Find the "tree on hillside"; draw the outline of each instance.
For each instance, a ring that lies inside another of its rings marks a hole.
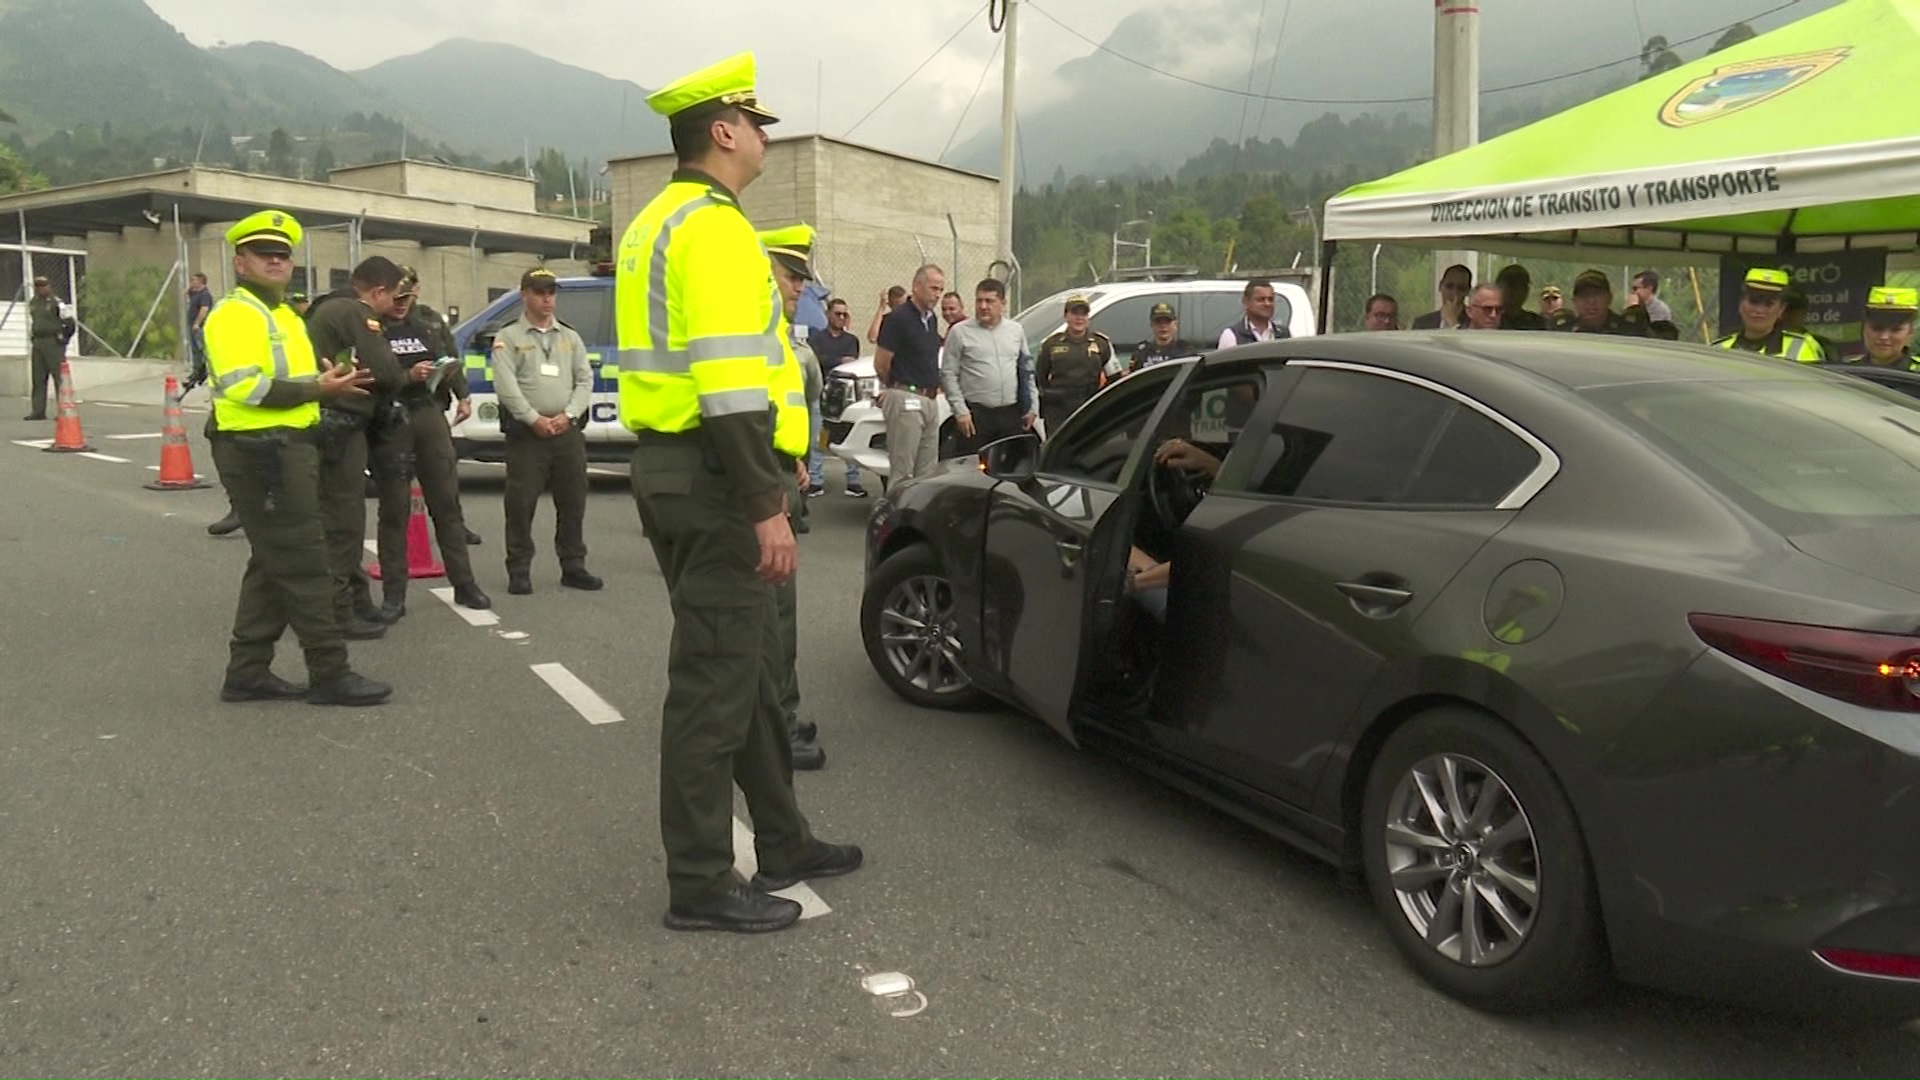
[[[0,194],[12,194],[41,189],[47,186],[46,178],[28,166],[26,161],[8,145],[0,144]]]
[[[292,137],[284,128],[277,127],[270,133],[266,159],[266,170],[275,175],[292,178],[297,177],[299,172],[299,164]]]
[[[313,179],[322,182],[329,182],[329,173],[336,165],[334,155],[330,147],[326,142],[322,142],[315,151],[312,161],[312,167]]]

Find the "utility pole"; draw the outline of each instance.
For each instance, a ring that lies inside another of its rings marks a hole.
[[[1433,157],[1438,158],[1478,143],[1479,119],[1479,9],[1476,0],[1435,0],[1434,76]],[[1474,253],[1467,251],[1436,251],[1434,277],[1436,284],[1443,267],[1457,262],[1475,266]]]
[[[1017,12],[1019,0],[1001,0],[1004,9],[1002,134],[1000,162],[997,255],[1010,269],[1014,268],[1013,237],[1013,210],[1016,187],[1016,138]]]

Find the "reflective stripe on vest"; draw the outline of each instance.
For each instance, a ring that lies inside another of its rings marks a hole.
[[[288,348],[289,334],[280,326],[274,309],[243,288],[229,293],[215,310],[216,316],[229,299],[257,314],[265,323],[267,364],[244,363],[230,370],[221,370],[223,360],[258,358],[260,345],[250,329],[233,324],[230,332],[226,329],[233,316],[220,319],[221,333],[209,335],[215,426],[224,431],[256,430],[273,427],[305,427],[319,420],[318,403],[305,402],[286,408],[262,408],[276,381],[296,383],[314,382],[318,376],[317,368],[295,372]],[[209,315],[209,329],[215,325],[213,315]]]

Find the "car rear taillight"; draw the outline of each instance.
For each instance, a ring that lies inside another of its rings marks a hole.
[[[1828,965],[1844,973],[1894,979],[1920,980],[1920,957],[1896,954],[1887,954],[1835,948],[1819,948],[1814,950],[1815,956]]]
[[[1711,614],[1694,613],[1688,619],[1695,634],[1710,647],[1785,680],[1834,698],[1874,709],[1920,711],[1920,637],[1853,630]]]

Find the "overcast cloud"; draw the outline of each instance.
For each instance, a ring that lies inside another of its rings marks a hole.
[[[253,0],[147,0],[152,8],[198,45],[266,40],[297,47],[345,70],[358,69],[456,36],[507,42],[604,74],[654,88],[692,68],[745,48],[759,55],[762,96],[797,130],[842,135],[964,21],[966,29],[913,82],[853,134],[860,141],[930,158],[945,145],[996,44],[983,13],[967,18],[974,0],[848,0],[835,4],[672,4],[651,0],[413,0],[332,0],[324,4],[263,4]],[[1246,85],[1260,21],[1259,54],[1270,57],[1279,38],[1272,93],[1322,97],[1399,97],[1429,93],[1432,7],[1423,0],[1263,0],[1235,0],[1035,0],[1045,11],[1097,41],[1119,31],[1114,47],[1181,74],[1236,86]],[[1482,85],[1521,81],[1636,53],[1645,34],[1686,37],[1777,6],[1777,0],[1639,0],[1596,6],[1589,0],[1484,0]],[[1023,10],[1020,36],[1022,112],[1045,107],[1074,92],[1074,62],[1092,50],[1029,7]],[[967,118],[961,139],[997,123],[1000,94],[996,63]],[[1195,120],[1232,139],[1240,113],[1238,102],[1222,95],[1222,107]],[[1804,0],[1787,11],[1755,23],[1762,32],[1830,5],[1834,0]],[[1292,136],[1298,110],[1268,123],[1266,135]],[[1254,70],[1254,90],[1268,89],[1269,64]],[[1681,50],[1696,56],[1705,43]]]

